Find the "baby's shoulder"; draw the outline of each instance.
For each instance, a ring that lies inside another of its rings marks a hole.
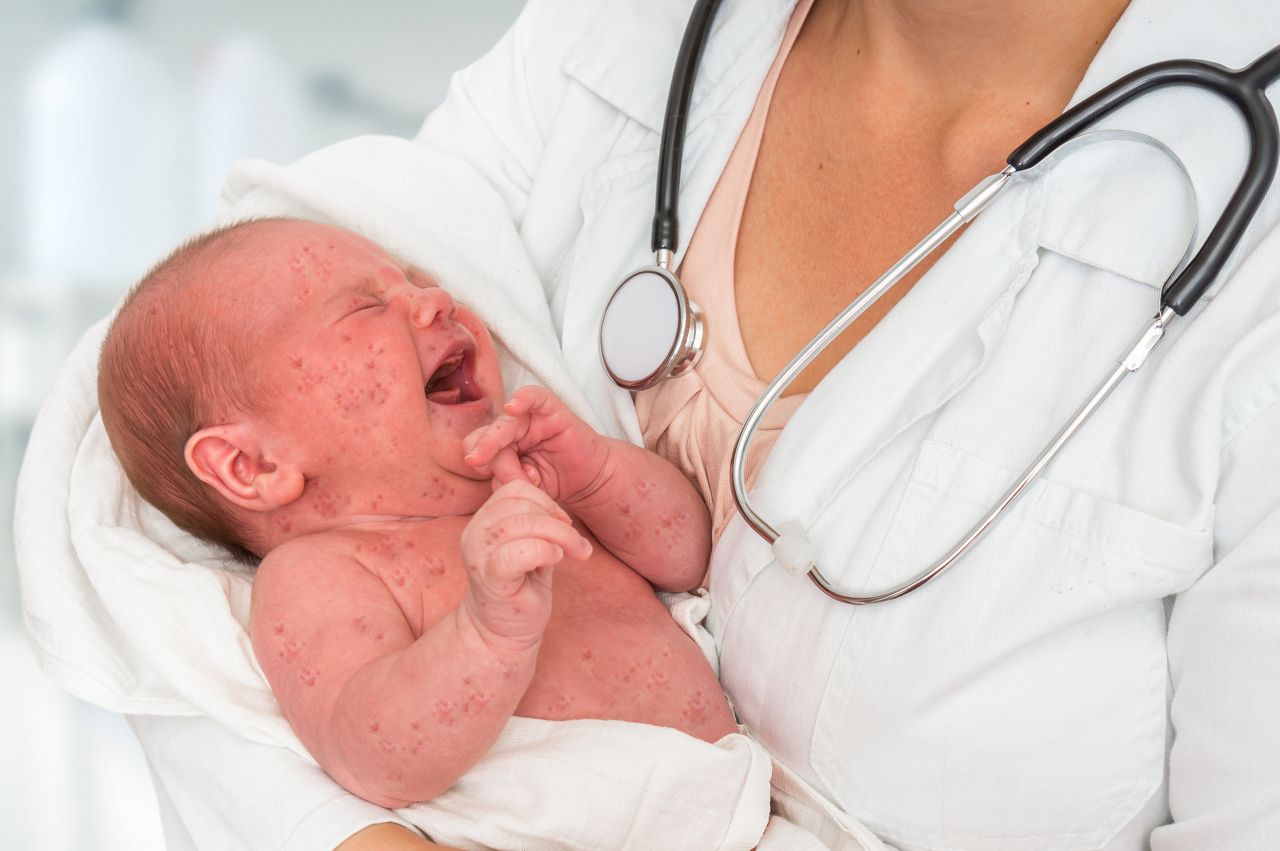
[[[468,517],[444,517],[429,519],[389,520],[334,529],[296,537],[282,544],[268,553],[259,569],[279,570],[299,566],[312,571],[327,565],[361,567],[376,574],[388,563],[432,555],[447,556],[457,552]]]

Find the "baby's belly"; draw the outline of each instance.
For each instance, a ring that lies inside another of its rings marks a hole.
[[[553,612],[542,642],[535,677],[516,710],[517,715],[551,720],[590,719],[622,720],[671,727],[706,741],[714,741],[737,729],[719,683],[699,649],[670,616],[646,581],[598,547],[596,556],[586,563],[560,565],[553,580]]]

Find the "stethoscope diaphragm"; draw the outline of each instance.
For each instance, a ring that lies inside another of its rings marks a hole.
[[[667,378],[682,374],[694,366],[702,354],[704,337],[704,320],[702,310],[686,295],[683,287],[669,269],[655,265],[643,267],[632,273],[618,286],[605,309],[600,329],[600,354],[607,372],[616,384],[631,390],[643,390],[655,386]]]

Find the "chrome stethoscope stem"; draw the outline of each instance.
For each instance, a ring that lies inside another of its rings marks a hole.
[[[1009,508],[1061,450],[1066,443],[1108,397],[1125,377],[1139,368],[1163,336],[1169,324],[1177,314],[1170,306],[1161,309],[1114,369],[1026,470],[982,519],[942,558],[913,578],[885,591],[868,595],[847,594],[836,589],[814,565],[809,573],[811,580],[828,596],[839,601],[857,605],[889,601],[905,595],[924,585],[947,569],[986,533],[1004,511]]]
[[[760,516],[750,505],[745,482],[745,467],[748,448],[758,426],[768,409],[802,371],[837,337],[856,319],[923,260],[995,199],[1016,172],[1011,166],[984,179],[954,205],[955,211],[875,281],[806,345],[771,382],[747,415],[735,444],[731,460],[731,481],[734,500],[747,523],[759,534],[771,543],[777,540],[779,532]]]
[[[745,465],[750,443],[767,410],[811,361],[861,314],[924,259],[991,202],[1017,172],[1012,166],[985,179],[955,205],[955,211],[880,277],[803,348],[771,382],[745,419],[731,458],[731,486],[736,505],[750,527],[775,546],[783,534],[763,518],[750,504],[745,481]],[[1130,372],[1137,370],[1164,335],[1165,330],[1177,314],[1174,308],[1165,305],[1142,331],[1137,340],[1119,360],[1114,369],[986,515],[940,559],[914,577],[892,588],[872,594],[851,594],[837,589],[811,560],[807,565],[786,565],[789,570],[801,569],[827,596],[844,603],[860,605],[891,601],[923,586],[946,570],[977,542],[1049,464],[1067,442]]]

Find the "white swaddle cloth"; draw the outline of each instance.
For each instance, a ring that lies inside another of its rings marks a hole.
[[[251,577],[218,550],[180,531],[133,491],[114,456],[97,413],[95,374],[105,322],[90,330],[72,355],[36,424],[21,479],[15,525],[26,625],[44,669],[71,693],[124,714],[207,715],[247,739],[290,749],[311,760],[280,712],[254,657],[247,633]],[[711,745],[665,728],[611,721],[550,722],[513,718],[489,754],[442,797],[400,811],[436,839],[466,848],[581,848],[748,849],[760,842],[769,817],[770,758],[756,742],[738,733]],[[508,214],[494,191],[463,163],[403,140],[368,137],[333,146],[286,167],[251,161],[236,168],[224,194],[222,221],[290,214],[357,230],[407,261],[431,272],[484,319],[501,345],[508,390],[531,381],[547,386],[583,419],[600,429],[600,423],[565,371],[544,295]],[[822,848],[804,831],[771,825],[769,848]],[[685,596],[672,611],[697,640],[694,625],[705,613],[705,600]]]

